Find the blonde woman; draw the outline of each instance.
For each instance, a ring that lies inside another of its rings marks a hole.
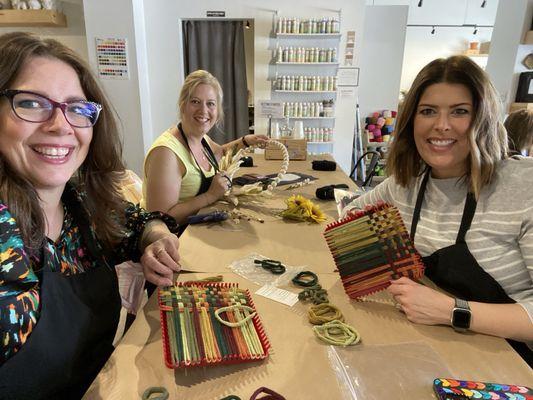
[[[265,135],[255,135],[249,134],[221,146],[212,141],[207,135],[211,128],[223,120],[222,100],[223,96],[220,84],[212,74],[203,70],[198,70],[188,75],[180,92],[179,105],[181,121],[164,132],[154,143],[149,150],[144,163],[143,202],[147,209],[163,211],[173,216],[180,224],[184,224],[189,216],[195,214],[199,210],[215,202],[223,196],[230,184],[229,180],[217,171],[217,163],[225,152],[233,148],[240,148],[265,144],[268,139]]]

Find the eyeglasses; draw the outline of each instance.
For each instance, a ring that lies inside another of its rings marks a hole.
[[[39,94],[30,91],[16,90],[5,90],[0,92],[0,96],[5,96],[10,100],[11,106],[16,116],[21,119],[28,122],[37,123],[48,121],[52,118],[55,108],[60,108],[69,124],[74,127],[81,128],[86,128],[94,126],[98,119],[102,106],[94,102],[84,100],[80,100],[65,102],[57,102]]]

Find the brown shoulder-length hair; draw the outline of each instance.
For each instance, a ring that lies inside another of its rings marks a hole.
[[[223,121],[224,115],[222,102],[223,100],[223,90],[217,78],[209,72],[204,70],[197,70],[190,73],[186,78],[180,92],[178,103],[180,115],[183,115],[185,106],[190,100],[194,91],[199,85],[204,84],[211,86],[214,90],[216,95],[217,119],[216,124],[219,125]]]
[[[84,93],[88,100],[95,101],[103,106],[98,120],[93,129],[93,136],[86,158],[72,179],[79,191],[84,193],[83,203],[95,227],[97,236],[103,241],[104,246],[110,247],[121,239],[124,232],[124,203],[119,193],[119,180],[124,169],[122,158],[122,146],[117,128],[114,112],[87,64],[73,51],[56,40],[39,38],[29,33],[16,32],[0,35],[0,90],[9,89],[24,67],[36,57],[56,59],[66,63],[76,71]],[[6,203],[16,218],[25,244],[34,250],[42,246],[45,236],[45,222],[44,215],[39,203],[38,195],[31,183],[16,172],[0,153],[0,200]],[[5,98],[0,101],[9,101]]]
[[[519,153],[523,150],[526,149],[530,151],[533,146],[533,110],[523,109],[514,112],[510,114],[505,121],[504,125],[507,131],[509,146],[511,151]]]
[[[468,133],[468,139],[470,147],[470,153],[464,178],[474,195],[478,198],[480,190],[492,181],[498,162],[507,156],[508,149],[506,132],[500,119],[500,110],[501,106],[497,93],[488,76],[476,63],[466,56],[451,56],[453,57],[436,59],[425,66],[416,77],[400,108],[396,126],[394,142],[391,147],[387,162],[388,173],[393,176],[399,184],[405,187],[409,186],[418,175],[425,169],[426,165],[417,150],[414,139],[414,121],[420,99],[427,88],[431,85],[439,83],[462,84],[469,90],[473,99],[473,118]]]

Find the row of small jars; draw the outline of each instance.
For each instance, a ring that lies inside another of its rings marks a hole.
[[[338,33],[340,32],[340,23],[338,19],[324,17],[320,19],[311,18],[313,19],[286,18],[282,17],[278,21],[276,29],[276,33],[308,34],[315,34]]]
[[[325,100],[321,102],[284,102],[284,117],[334,117],[334,100]]]
[[[337,48],[319,48],[287,47],[283,48],[278,46],[276,60],[278,62],[314,63],[323,62],[337,62]]]
[[[333,128],[324,128],[308,127],[304,127],[304,133],[305,139],[310,142],[329,142],[333,141]]]
[[[275,89],[279,90],[296,91],[337,91],[337,76],[278,76],[275,83]]]

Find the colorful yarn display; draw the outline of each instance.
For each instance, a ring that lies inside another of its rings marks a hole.
[[[420,255],[414,247],[397,208],[383,203],[378,205],[368,207],[363,211],[358,211],[349,215],[345,218],[328,225],[324,233],[325,238],[339,271],[345,291],[350,298],[358,298],[386,288],[390,285],[391,279],[403,276],[417,279],[423,276],[424,266]]]
[[[202,282],[180,282],[176,286],[159,289],[159,302],[165,361],[168,368],[175,368],[246,362],[267,358],[270,346],[248,291],[238,288],[237,284]]]
[[[365,132],[368,142],[389,142],[394,129],[397,111],[384,110],[381,112],[375,112],[365,120]]]

